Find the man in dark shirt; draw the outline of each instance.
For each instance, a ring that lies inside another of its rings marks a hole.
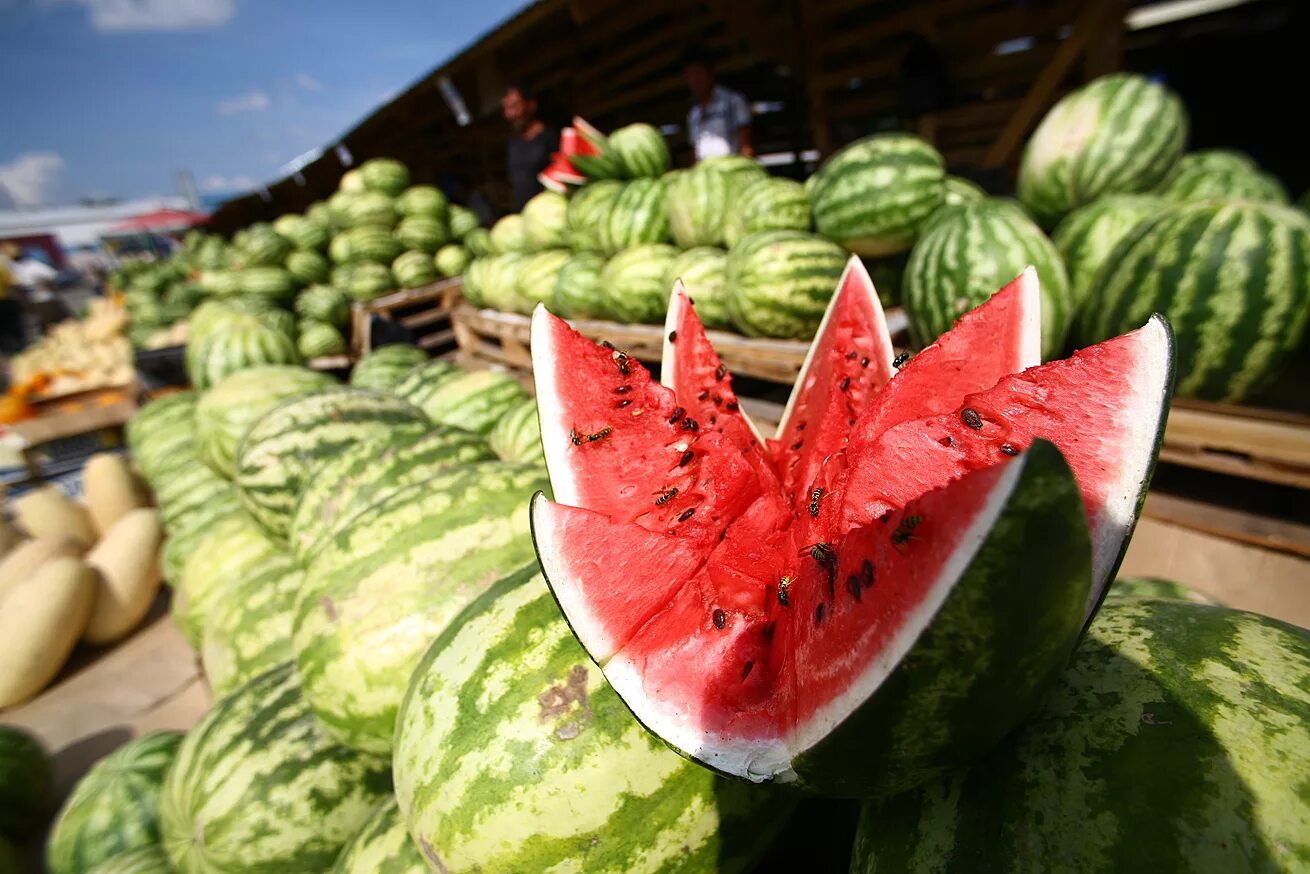
[[[531,197],[542,190],[538,175],[550,162],[552,153],[559,149],[559,131],[544,124],[537,116],[537,102],[534,95],[522,85],[516,84],[507,87],[501,100],[503,116],[512,128],[507,150],[507,165],[513,211],[518,212]]]

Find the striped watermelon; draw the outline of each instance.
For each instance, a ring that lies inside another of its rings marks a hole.
[[[264,267],[248,267],[240,272],[239,279],[241,293],[250,297],[261,298],[271,303],[278,304],[289,302],[294,296],[298,283],[288,271],[279,266],[268,266]]]
[[[387,392],[392,390],[403,378],[410,371],[429,360],[428,354],[416,346],[401,343],[378,347],[366,353],[356,362],[349,378],[350,385],[360,388],[367,388]]]
[[[945,196],[943,159],[932,146],[915,136],[904,134],[880,134],[856,141],[833,154],[815,174],[810,198],[817,231],[859,255],[878,256],[892,254],[912,247],[924,221],[943,204]]]
[[[474,257],[480,257],[494,254],[494,246],[489,229],[481,227],[475,227],[462,237],[461,241]]]
[[[566,197],[556,192],[547,190],[539,193],[527,201],[521,213],[524,231],[531,249],[537,251],[546,249],[561,248],[567,245],[566,236],[566,228],[568,201]]]
[[[531,256],[518,252],[511,252],[493,256],[487,260],[487,265],[480,275],[477,288],[485,306],[505,312],[529,312],[532,304],[518,295],[518,275]]]
[[[160,804],[163,844],[178,874],[227,871],[306,872],[328,870],[342,847],[390,793],[390,762],[359,754],[332,741],[318,725],[301,694],[292,665],[286,664],[264,673],[215,705],[199,724],[188,733],[164,782]]]
[[[175,524],[166,528],[168,536],[161,554],[161,570],[164,580],[175,587],[179,584],[186,563],[197,546],[215,524],[230,517],[245,515],[235,490],[224,495],[178,520]]]
[[[755,180],[767,176],[767,171],[752,158],[741,155],[732,154],[711,157],[701,160],[695,165],[695,169],[710,170],[724,174],[729,180],[731,190],[737,190]]]
[[[296,248],[303,251],[320,251],[327,248],[329,241],[328,224],[302,216],[288,215],[280,218],[274,225],[276,230]]]
[[[390,387],[390,393],[406,400],[416,407],[421,408],[432,392],[446,379],[463,372],[460,368],[445,360],[424,358],[420,366],[411,367]]]
[[[493,251],[501,254],[514,252],[523,253],[530,252],[532,247],[528,239],[521,214],[511,214],[503,217],[496,222],[491,229],[491,240]]]
[[[790,813],[792,800],[743,782],[728,782],[677,755],[646,731],[634,718],[575,639],[544,582],[532,569],[526,569],[495,584],[456,619],[429,649],[413,675],[398,718],[394,757],[396,794],[402,816],[431,869],[439,871],[585,871],[594,874],[640,871],[743,872],[768,852],[771,837]]]
[[[951,328],[958,316],[974,308],[1030,265],[1037,269],[1042,297],[1042,349],[1045,360],[1054,356],[1062,346],[1073,312],[1068,276],[1058,251],[1044,233],[1013,202],[990,199],[945,209],[931,220],[912,252],[904,277],[903,298],[913,341],[921,348]]]
[[[285,538],[296,500],[311,469],[356,442],[389,433],[422,433],[429,427],[421,411],[399,398],[367,390],[344,386],[284,401],[256,421],[237,448],[235,481],[244,505],[261,527],[278,540]]]
[[[187,371],[193,385],[198,390],[208,389],[230,374],[250,367],[273,364],[300,364],[301,358],[293,340],[285,331],[269,326],[261,317],[241,314],[234,316],[219,329],[189,344],[186,355]]]
[[[605,135],[581,118],[574,116],[571,126],[575,134],[570,140],[571,146],[563,151],[571,165],[580,173],[591,180],[623,178],[625,171],[618,155]]]
[[[1057,869],[1091,873],[1137,870],[1176,871],[1290,871],[1310,868],[1310,804],[1302,779],[1310,770],[1310,692],[1304,679],[1310,666],[1310,637],[1305,630],[1247,613],[1174,600],[1108,600],[1054,691],[1032,720],[992,755],[967,772],[864,811],[851,872],[1027,872]]]
[[[173,874],[172,865],[162,847],[155,844],[123,853],[95,866],[86,874]]]
[[[385,436],[379,440],[358,444],[314,469],[296,504],[288,538],[292,551],[301,562],[308,565],[314,556],[359,513],[413,483],[427,479],[453,465],[489,460],[496,457],[488,444],[476,435],[455,429],[438,427],[422,435]]]
[[[0,724],[0,837],[6,836],[22,841],[44,823],[52,802],[52,771],[50,758],[39,740],[21,728]]]
[[[327,259],[317,251],[307,250],[298,250],[291,253],[287,258],[285,265],[286,271],[298,285],[305,286],[326,281],[330,274],[331,266]]]
[[[1166,87],[1137,74],[1123,73],[1101,77],[1061,99],[1040,122],[1023,153],[1018,178],[1018,195],[1027,210],[1045,227],[1053,227],[1065,214],[1105,194],[1148,192],[1163,183],[1182,153],[1188,134],[1188,116],[1178,96]]]
[[[404,249],[421,251],[431,256],[444,244],[450,241],[449,229],[444,219],[428,216],[411,216],[401,220],[394,232],[395,238]]]
[[[366,191],[379,192],[390,197],[396,197],[402,194],[410,183],[410,174],[408,168],[399,161],[387,158],[375,158],[365,162],[358,167],[359,178]]]
[[[469,234],[475,230],[481,229],[481,222],[473,211],[461,205],[451,204],[448,209],[448,221],[451,233],[454,238],[463,240]]]
[[[265,266],[277,266],[283,263],[292,248],[291,242],[275,231],[270,225],[259,223],[249,227],[247,235],[238,247],[241,265],[246,268]]]
[[[249,368],[227,376],[202,396],[195,407],[195,446],[202,460],[215,472],[229,480],[233,474],[233,459],[237,444],[253,422],[282,400],[330,387],[337,381],[329,375],[296,366],[270,365]]]
[[[322,725],[345,745],[379,754],[391,751],[397,710],[410,674],[429,644],[463,608],[498,577],[532,560],[527,510],[532,494],[548,486],[542,465],[513,465],[493,461],[453,467],[394,493],[360,512],[313,556],[297,603],[293,639],[296,663],[306,697]]]
[[[1203,150],[1186,154],[1181,157],[1159,191],[1164,198],[1180,202],[1214,199],[1246,199],[1287,204],[1289,199],[1286,191],[1276,178],[1262,171],[1252,159],[1243,153],[1231,150]]]
[[[1252,202],[1210,202],[1177,205],[1140,224],[1119,243],[1099,273],[1076,333],[1080,344],[1087,344],[1119,331],[1131,321],[1158,311],[1170,319],[1176,338],[1179,395],[1214,400],[1237,401],[1256,392],[1271,379],[1302,339],[1310,311],[1310,218],[1292,208]]]
[[[566,212],[567,237],[569,246],[577,252],[591,251],[602,252],[602,229],[606,224],[615,200],[624,189],[623,183],[615,180],[603,180],[588,184],[576,192],[569,200]]]
[[[821,320],[846,263],[846,255],[839,246],[820,236],[804,232],[780,230],[760,232],[746,237],[728,254],[726,306],[732,321],[743,334],[754,336],[806,339],[813,335]]]
[[[600,227],[599,240],[603,251],[611,255],[626,249],[648,244],[662,243],[671,240],[668,219],[665,212],[666,184],[662,179],[640,178],[626,183],[620,193],[608,206],[608,213]]]
[[[491,450],[503,461],[544,464],[544,454],[542,450],[536,400],[528,398],[508,409],[496,422],[486,438]]]
[[[944,205],[949,206],[958,205],[983,199],[987,196],[985,191],[975,183],[962,177],[947,174],[944,181],[945,194]]]
[[[152,399],[140,408],[124,426],[126,442],[136,465],[146,479],[153,485],[159,473],[166,468],[179,451],[189,450],[193,453],[194,413],[198,396],[196,392],[187,390],[174,392]]]
[[[486,306],[486,301],[482,290],[484,286],[484,278],[489,268],[491,257],[474,257],[467,266],[463,275],[460,289],[462,298],[471,306],[477,308],[482,308]]]
[[[698,314],[705,327],[731,330],[733,326],[727,306],[727,253],[721,249],[710,247],[697,247],[680,253],[669,266],[664,278],[664,287],[671,289],[676,281],[681,280],[689,293],[695,300]]]
[[[325,356],[344,354],[347,350],[347,342],[341,331],[334,325],[314,319],[303,319],[299,322],[297,345],[299,353],[307,360]]]
[[[664,244],[638,245],[621,251],[607,262],[601,273],[602,310],[604,317],[615,321],[631,323],[658,323],[664,318],[670,287],[665,284],[665,277],[679,251],[672,246]]]
[[[365,190],[363,180],[358,167],[344,173],[339,181],[338,192],[350,193],[355,194]]]
[[[414,185],[406,189],[396,197],[395,208],[399,214],[406,217],[417,216],[425,216],[444,220],[452,210],[444,193],[432,185]]]
[[[471,255],[464,246],[457,244],[447,244],[438,249],[434,257],[434,265],[441,276],[446,277],[455,277],[463,274],[471,260]]]
[[[395,801],[391,799],[383,803],[343,850],[332,870],[333,874],[427,874],[428,868],[416,845],[410,838]]]
[[[325,201],[317,201],[311,204],[306,209],[304,215],[307,220],[326,229],[330,229],[333,223],[331,210]]]
[[[294,308],[297,315],[302,319],[313,319],[329,323],[337,327],[345,327],[350,321],[350,298],[341,290],[329,285],[312,285],[300,292],[295,301]]]
[[[1167,202],[1163,198],[1153,195],[1108,195],[1078,208],[1065,217],[1055,229],[1052,239],[1066,266],[1075,316],[1079,312],[1090,293],[1097,272],[1118,243],[1140,222],[1162,211]]]
[[[672,161],[666,141],[658,129],[646,123],[632,123],[614,131],[608,136],[609,144],[617,158],[624,175],[630,178],[659,177],[670,169]]]
[[[803,185],[793,180],[775,177],[765,177],[747,183],[735,193],[730,214],[724,226],[724,243],[729,248],[735,247],[746,235],[767,230],[792,230],[809,231],[812,223],[810,203]]]
[[[605,257],[593,252],[581,252],[571,256],[559,269],[553,297],[548,305],[551,310],[567,318],[593,318],[604,314],[604,298],[601,285],[601,274],[605,264]]]
[[[270,556],[261,563],[234,573],[209,606],[200,649],[203,666],[213,694],[218,698],[225,697],[257,676],[293,658],[291,639],[294,601],[304,582],[304,570],[291,555],[278,553]]]
[[[391,264],[391,272],[399,286],[406,289],[421,287],[435,282],[437,278],[436,269],[431,254],[425,251],[416,250],[403,253]]]
[[[334,237],[329,248],[329,254],[333,261],[339,264],[357,264],[367,262],[382,264],[389,264],[403,251],[402,244],[388,227],[379,225],[363,225],[350,228]]]
[[[182,733],[173,731],[158,731],[143,735],[122,746],[95,764],[78,782],[62,807],[51,829],[46,847],[45,862],[49,874],[83,874],[94,866],[127,851],[158,844],[160,840],[159,807],[161,782],[182,741]]]
[[[483,370],[456,373],[442,379],[410,399],[434,423],[486,435],[503,413],[527,397],[527,392],[513,377],[505,373]]]
[[[193,648],[200,650],[211,609],[225,598],[229,587],[260,571],[281,556],[284,551],[280,545],[269,539],[248,515],[229,515],[215,522],[196,544],[183,569],[172,603],[173,618],[179,629]]]
[[[568,249],[549,249],[530,256],[523,262],[515,277],[515,298],[522,304],[521,312],[527,315],[538,302],[549,302],[553,300],[561,269],[572,255]]]
[[[1176,600],[1202,604],[1214,605],[1218,603],[1203,593],[1188,586],[1173,581],[1157,578],[1121,578],[1116,579],[1106,595],[1111,598],[1162,599]]]
[[[672,238],[682,248],[722,246],[724,242],[724,226],[727,219],[732,187],[730,174],[714,171],[701,164],[676,176],[667,186],[666,211]]]
[[[379,263],[365,262],[340,266],[333,271],[331,279],[332,284],[346,292],[351,299],[361,302],[371,300],[386,294],[395,289],[396,284],[388,265]]]
[[[195,463],[192,455],[179,460],[183,463],[155,487],[160,516],[167,530],[180,526],[189,514],[201,512],[211,503],[231,495],[234,489],[232,484],[212,471],[205,464]]]

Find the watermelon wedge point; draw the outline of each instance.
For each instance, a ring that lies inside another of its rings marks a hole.
[[[1040,299],[1035,272],[1026,271],[911,360],[896,359],[872,282],[854,259],[843,276],[801,372],[776,438],[765,446],[732,391],[731,377],[709,343],[685,288],[674,286],[667,321],[661,384],[621,349],[591,342],[539,306],[533,317],[532,349],[544,453],[556,501],[535,497],[530,518],[544,576],[576,635],[638,719],[673,748],[715,770],[749,780],[788,782],[828,795],[876,797],[894,794],[973,759],[1015,728],[1057,676],[1118,565],[1153,468],[1172,382],[1172,342],[1164,320],[1040,367]]]

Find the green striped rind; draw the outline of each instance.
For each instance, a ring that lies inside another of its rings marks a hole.
[[[478,226],[471,229],[461,239],[462,244],[467,248],[473,257],[483,257],[493,254],[494,248],[491,238],[489,229]]]
[[[512,252],[493,256],[486,260],[486,267],[478,279],[478,289],[484,305],[500,311],[526,313],[531,311],[530,302],[520,297],[518,285],[518,274],[531,256],[522,253]]]
[[[305,570],[289,555],[277,553],[255,568],[234,575],[221,589],[221,595],[210,606],[204,628],[201,652],[203,666],[214,697],[224,697],[257,676],[293,658],[291,639],[295,598],[303,583]]]
[[[1068,273],[1075,313],[1079,311],[1090,293],[1096,273],[1118,243],[1140,222],[1161,211],[1167,203],[1163,198],[1152,195],[1111,195],[1096,200],[1071,212],[1055,229],[1052,239],[1064,262]]]
[[[503,414],[529,395],[511,375],[493,371],[456,372],[442,379],[423,394],[421,403],[413,401],[433,423],[479,434],[487,434]]]
[[[552,299],[548,306],[552,313],[564,318],[593,318],[603,315],[605,310],[601,276],[605,263],[604,257],[594,252],[581,252],[572,256],[560,267]]]
[[[155,489],[161,520],[167,531],[182,526],[185,519],[193,514],[204,512],[207,507],[234,494],[234,488],[232,484],[201,463],[197,463],[194,454],[179,460],[183,463],[158,484]]]
[[[427,874],[428,868],[417,847],[409,836],[394,799],[384,803],[342,851],[332,870],[333,874]]]
[[[541,441],[536,399],[528,398],[511,407],[498,419],[488,435],[487,442],[490,448],[502,461],[544,464],[544,451]]]
[[[52,782],[51,761],[40,741],[23,729],[0,724],[0,836],[8,836],[21,841],[44,823],[52,800]]]
[[[351,386],[389,392],[413,369],[429,360],[427,353],[415,346],[407,344],[393,344],[374,349],[362,356],[353,368],[349,378]]]
[[[423,433],[428,426],[422,412],[401,398],[352,387],[331,389],[283,402],[256,421],[237,449],[235,480],[244,506],[261,527],[279,541],[286,537],[294,504],[309,472],[323,460],[334,456],[353,444],[391,433]]]
[[[1183,152],[1188,132],[1188,116],[1179,98],[1170,89],[1136,74],[1124,73],[1101,77],[1061,99],[1042,120],[1025,148],[1018,176],[1018,197],[1043,227],[1052,227],[1068,212],[1105,194],[1149,192],[1162,184]]]
[[[267,325],[257,316],[241,315],[187,348],[186,360],[189,378],[196,389],[203,390],[215,385],[225,377],[245,368],[270,364],[298,364],[302,361],[294,341],[287,333]]]
[[[816,173],[810,197],[817,231],[859,255],[880,256],[908,249],[918,237],[920,226],[945,200],[943,157],[925,141],[908,134],[880,134],[854,142],[832,155]]]
[[[381,263],[366,262],[339,266],[333,271],[331,279],[333,285],[345,291],[354,301],[369,301],[395,289],[395,281],[388,265]]]
[[[969,771],[864,812],[852,872],[1019,872],[1061,870],[1091,873],[1125,871],[1298,871],[1310,868],[1310,806],[1303,778],[1310,768],[1310,640],[1304,630],[1241,611],[1163,600],[1107,600],[1072,662],[1038,713],[1019,733]]]
[[[516,295],[519,300],[524,301],[527,307],[523,312],[528,315],[539,301],[549,304],[553,300],[561,268],[572,256],[568,249],[552,249],[529,256],[516,275]]]
[[[170,467],[179,453],[194,455],[194,412],[199,394],[192,390],[171,393],[150,401],[135,413],[124,428],[127,445],[139,470],[151,485],[155,486],[160,473]]]
[[[179,874],[206,874],[223,871],[264,872],[321,871],[329,869],[340,850],[389,793],[390,769],[388,761],[363,755],[331,740],[317,723],[304,700],[289,663],[262,674],[230,696],[219,700],[202,721],[188,733],[166,778],[160,801],[163,844]]]
[[[463,240],[476,230],[487,230],[480,227],[480,221],[473,211],[461,205],[451,204],[448,209],[448,221],[452,235],[456,238]]]
[[[1202,604],[1214,604],[1218,603],[1206,595],[1181,583],[1158,578],[1129,577],[1116,579],[1106,595],[1121,598],[1142,598],[1179,600]]]
[[[410,184],[410,174],[408,169],[402,162],[389,158],[375,158],[365,162],[358,167],[360,179],[365,190],[377,192],[393,197],[401,195]]]
[[[944,183],[945,196],[944,201],[945,206],[958,205],[983,199],[987,196],[985,191],[975,183],[965,178],[948,174],[945,178]]]
[[[269,267],[248,267],[240,272],[240,289],[242,294],[278,304],[287,302],[292,298],[299,283],[288,271],[279,266]]]
[[[585,185],[570,198],[566,213],[567,236],[571,248],[579,252],[587,251],[602,252],[601,228],[605,225],[614,202],[624,189],[623,183],[615,180],[603,180]]]
[[[472,256],[464,246],[457,244],[447,244],[438,249],[434,257],[434,265],[439,273],[445,277],[454,277],[462,275],[468,267]]]
[[[463,372],[450,362],[438,359],[429,359],[425,358],[419,366],[409,369],[391,388],[391,393],[410,402],[414,406],[420,409],[430,396],[442,382]]]
[[[1065,266],[1054,244],[1016,205],[1008,201],[991,199],[943,209],[929,224],[911,254],[904,277],[903,300],[913,339],[921,348],[951,328],[958,316],[976,307],[1032,265],[1036,268],[1041,292],[1042,349],[1044,360],[1053,357],[1061,348],[1072,317],[1071,293]]]
[[[320,251],[326,249],[330,239],[327,224],[312,219],[306,216],[287,215],[280,218],[275,224],[275,229],[285,237],[298,249],[305,251]]]
[[[664,278],[664,286],[670,290],[679,278],[694,301],[697,315],[706,328],[732,329],[732,324],[727,305],[727,251],[711,247],[697,247],[680,253],[669,266]]]
[[[451,238],[445,220],[428,216],[412,216],[402,219],[397,226],[394,233],[396,239],[404,249],[425,252],[429,257]]]
[[[410,187],[397,196],[395,203],[396,210],[403,216],[426,216],[444,220],[452,211],[444,193],[432,185],[416,185]]]
[[[380,192],[361,192],[353,195],[346,201],[340,217],[341,226],[347,229],[369,227],[387,229],[394,227],[398,219],[393,200]]]
[[[1251,158],[1243,153],[1229,150],[1204,150],[1186,154],[1181,157],[1159,192],[1163,197],[1180,202],[1214,199],[1248,199],[1283,204],[1288,204],[1287,192],[1276,178],[1263,172]]]
[[[521,215],[517,214],[511,214],[503,217],[494,224],[490,231],[493,250],[497,253],[523,253],[530,252],[532,247],[528,240]]]
[[[366,262],[389,264],[403,251],[402,244],[393,234],[389,227],[378,225],[362,225],[342,232],[333,239],[329,248],[329,253],[333,261],[339,264],[356,264]]]
[[[1088,345],[1139,326],[1155,311],[1169,318],[1175,337],[1179,396],[1235,402],[1257,391],[1270,380],[1299,343],[1310,315],[1310,219],[1295,209],[1269,204],[1212,201],[1174,206],[1140,225],[1121,241],[1098,274],[1076,334],[1080,345]]]
[[[301,319],[315,319],[343,328],[349,323],[350,313],[350,298],[340,289],[327,285],[312,285],[299,293],[295,301],[294,310]]]
[[[332,226],[333,222],[331,210],[325,201],[316,201],[306,208],[304,215],[307,220],[329,230]]]
[[[263,223],[250,226],[247,235],[239,249],[239,256],[242,266],[246,268],[280,265],[291,250],[292,246],[291,242],[278,233],[269,225]]]
[[[321,723],[346,745],[381,754],[391,749],[397,712],[409,675],[430,643],[462,609],[497,578],[531,560],[533,553],[527,521],[531,495],[549,485],[541,465],[509,465],[498,461],[455,467],[396,492],[358,515],[314,556],[296,606],[293,646],[306,697]]]
[[[111,859],[95,866],[86,874],[173,874],[174,869],[162,847],[157,845],[151,845],[117,855]]]
[[[391,267],[392,274],[401,288],[415,288],[430,284],[437,279],[436,269],[430,253],[418,250],[405,252],[396,258]]]
[[[603,302],[601,307],[604,317],[618,322],[658,324],[663,322],[671,289],[665,282],[665,277],[679,251],[672,246],[664,244],[641,245],[625,250],[610,259],[602,270],[600,279]]]
[[[173,525],[166,528],[168,536],[161,554],[161,570],[164,580],[174,587],[179,584],[186,563],[200,542],[206,536],[213,525],[232,516],[246,516],[235,489],[180,519]]]
[[[228,376],[204,394],[195,407],[195,446],[202,460],[217,474],[229,479],[234,475],[233,460],[238,442],[255,420],[283,400],[327,388],[337,383],[333,377],[303,367],[271,365],[249,368]]]
[[[600,243],[603,251],[612,254],[634,247],[667,242],[671,239],[668,219],[665,210],[667,184],[660,178],[639,178],[626,183],[621,191],[611,204],[600,228]]]
[[[662,134],[653,126],[643,123],[633,123],[613,131],[609,136],[609,143],[625,175],[630,178],[659,177],[670,169],[672,161],[667,144]]]
[[[435,871],[576,871],[645,874],[652,872],[743,872],[769,850],[770,839],[790,812],[791,800],[745,782],[726,781],[676,755],[637,722],[575,639],[541,577],[531,567],[500,581],[466,609],[433,644],[412,676],[398,722],[394,765],[397,798],[409,831]]]
[[[546,190],[539,193],[527,201],[521,212],[524,232],[532,249],[538,251],[546,249],[561,248],[567,245],[566,235],[568,199],[563,195],[553,191]]]
[[[127,851],[158,844],[160,840],[160,786],[182,740],[181,732],[161,731],[146,734],[124,745],[95,764],[74,787],[53,825],[46,846],[45,862],[49,874],[82,874],[94,866]]]
[[[678,174],[668,185],[666,211],[672,238],[681,248],[688,248],[723,245],[731,182],[730,175],[698,165],[689,171]]]
[[[810,230],[812,219],[809,199],[802,184],[790,179],[771,177],[765,177],[747,183],[734,195],[730,215],[724,227],[724,243],[730,249],[748,234],[769,230]]]
[[[295,554],[306,566],[328,541],[349,524],[355,516],[410,484],[428,479],[448,467],[493,459],[495,455],[486,441],[471,433],[438,427],[421,436],[385,437],[381,440],[360,444],[325,462],[313,470],[298,500],[291,522],[289,542]]]
[[[200,650],[211,609],[226,597],[228,588],[274,564],[284,552],[245,514],[227,516],[215,522],[204,536],[199,539],[182,570],[172,603],[173,618],[183,635],[195,649]]]
[[[326,281],[330,273],[331,265],[325,257],[316,251],[308,250],[298,250],[289,255],[286,262],[286,271],[298,285],[303,286]]]
[[[847,259],[846,253],[836,244],[818,235],[797,231],[763,231],[745,238],[728,254],[726,304],[729,315],[738,330],[749,336],[807,339],[813,336],[834,293]]]

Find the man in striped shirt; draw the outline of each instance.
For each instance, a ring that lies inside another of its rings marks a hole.
[[[694,101],[687,118],[688,133],[697,160],[720,155],[739,154],[749,157],[754,156],[751,126],[751,112],[745,97],[740,93],[716,84],[713,63],[702,51],[693,48],[686,56],[684,70]]]

